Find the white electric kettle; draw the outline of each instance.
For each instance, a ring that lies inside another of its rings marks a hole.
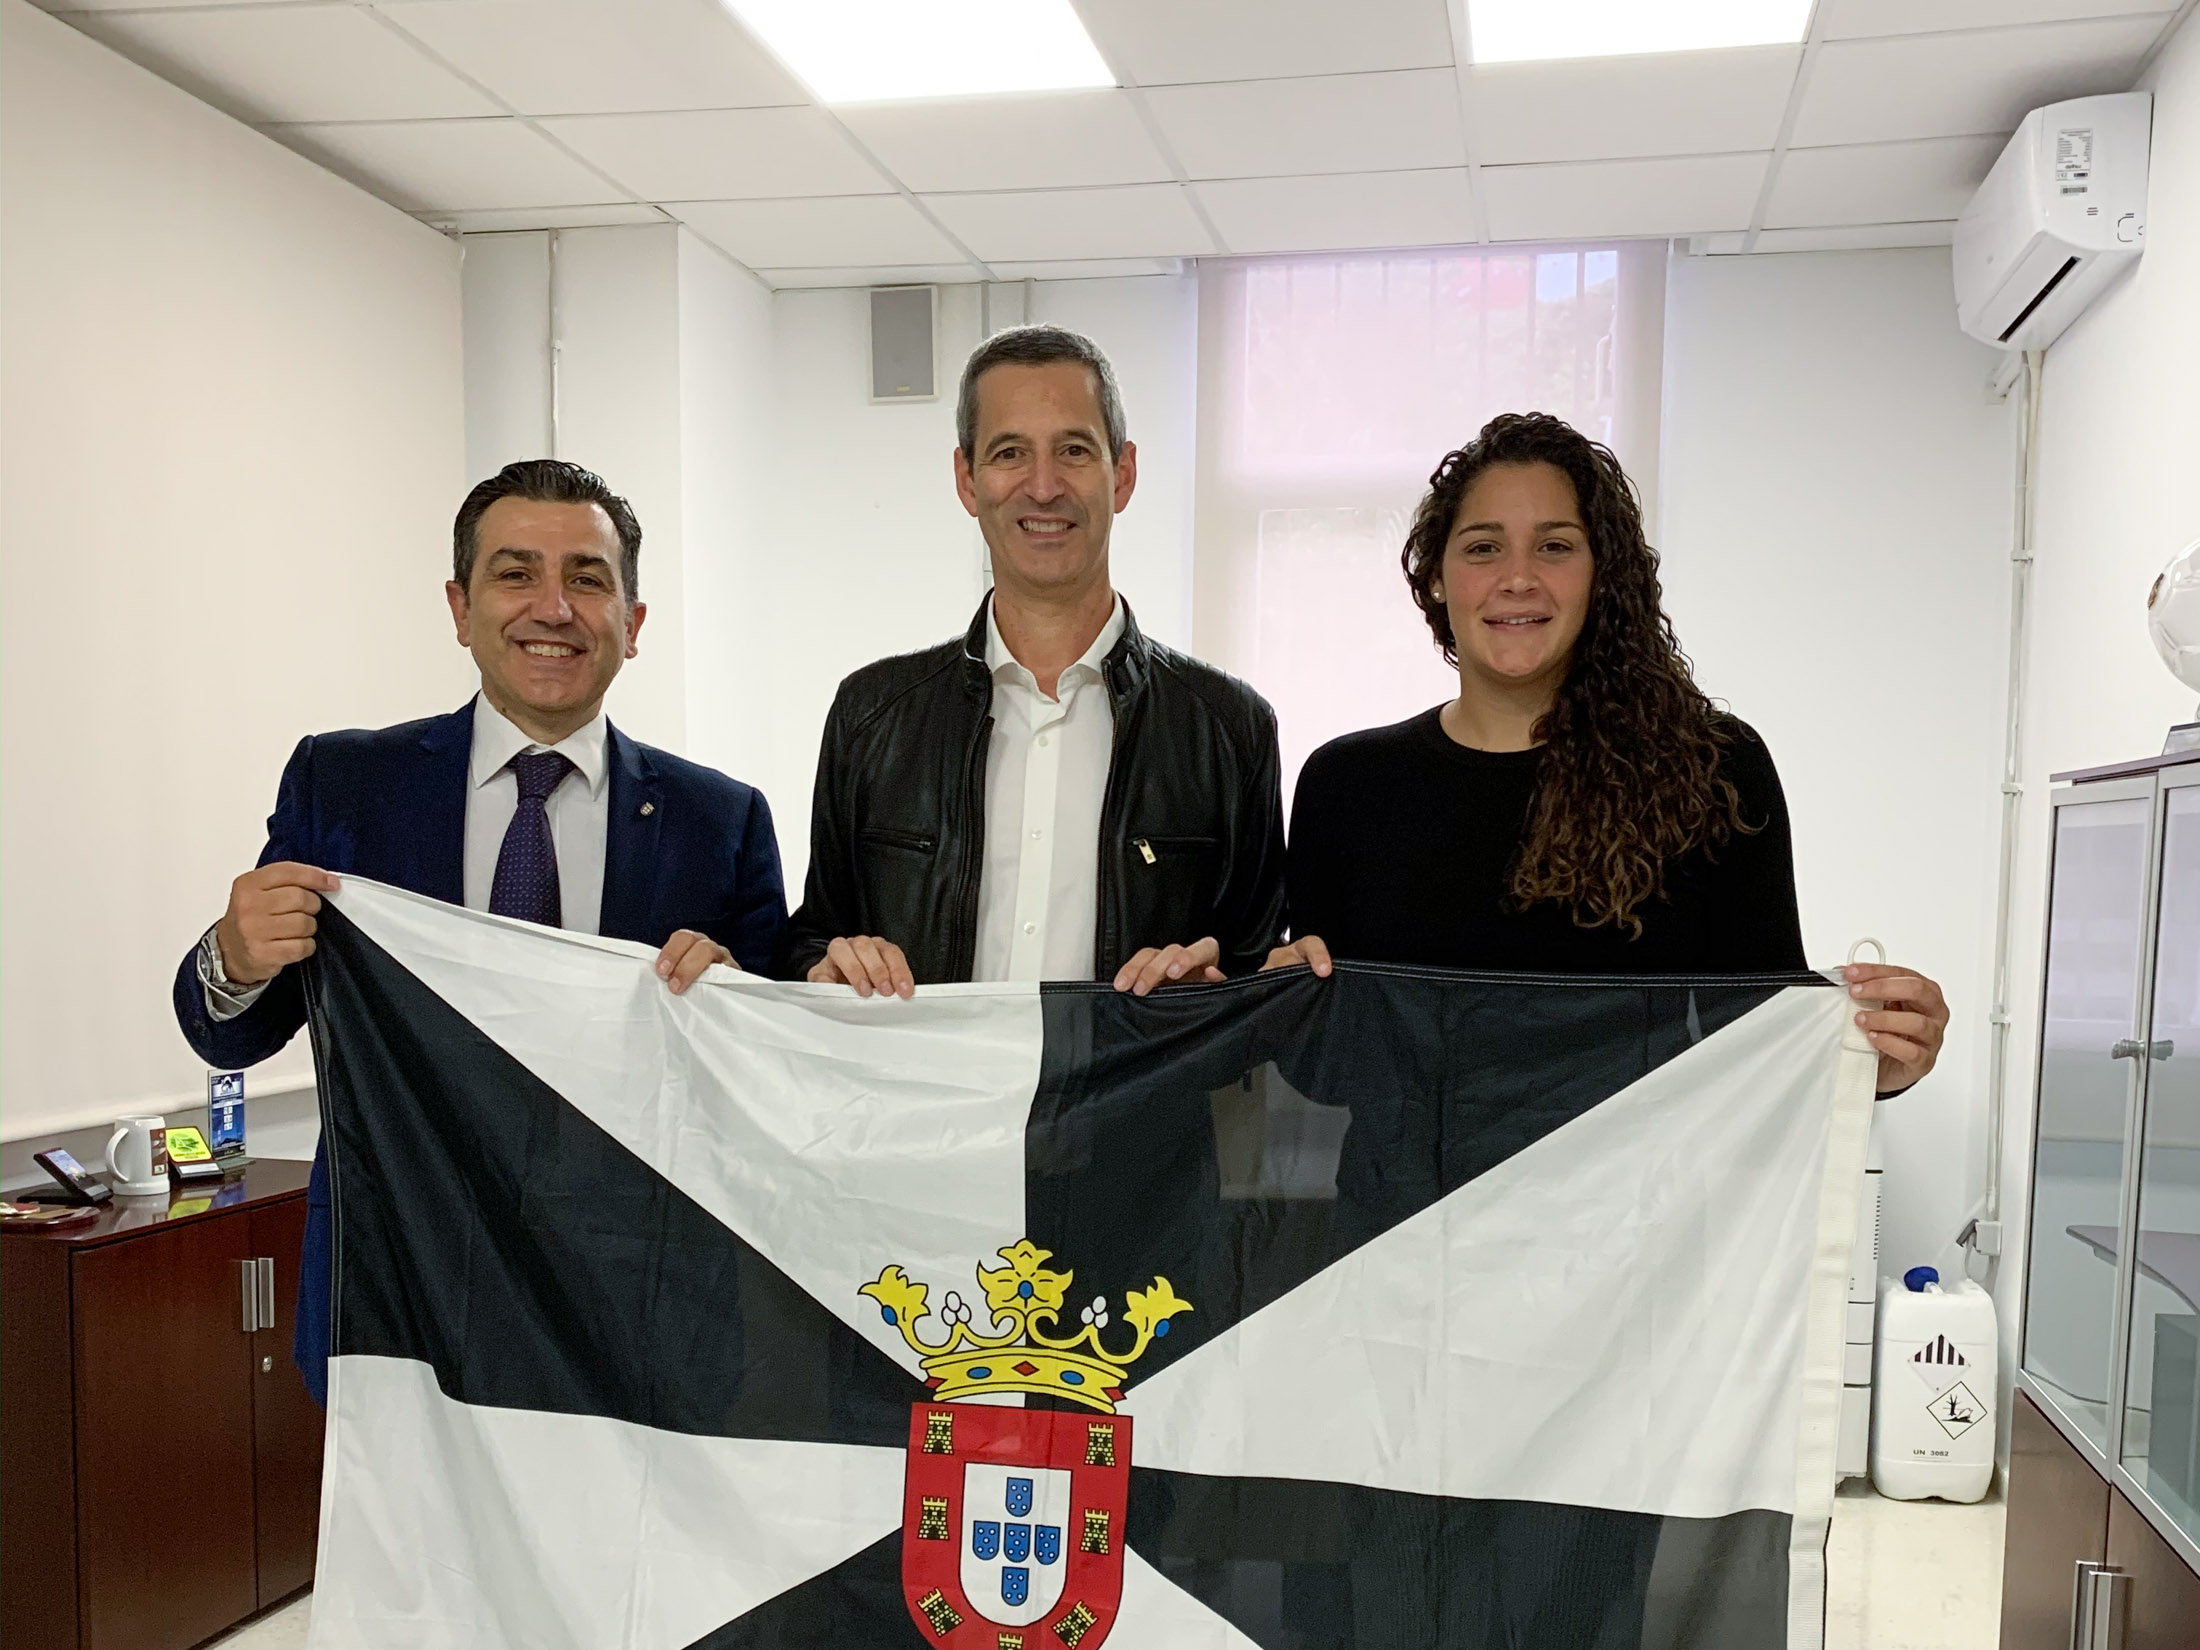
[[[115,1182],[115,1192],[124,1195],[165,1195],[169,1190],[167,1173],[168,1161],[165,1116],[139,1115],[117,1119],[107,1145],[106,1165]]]

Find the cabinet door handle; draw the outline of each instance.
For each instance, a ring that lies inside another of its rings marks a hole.
[[[2132,1577],[2114,1566],[2083,1560],[2076,1563],[2070,1642],[2071,1650],[2124,1650]]]
[[[255,1332],[259,1326],[257,1316],[258,1295],[257,1280],[257,1268],[254,1261],[248,1259],[238,1262],[241,1288],[241,1330],[248,1335]]]
[[[2119,1039],[2112,1046],[2110,1053],[2112,1059],[2137,1059],[2143,1056],[2155,1060],[2168,1060],[2174,1055],[2174,1041],[2167,1039],[2159,1040],[2149,1043],[2134,1039]]]
[[[257,1282],[257,1315],[259,1329],[270,1330],[276,1328],[275,1283],[273,1257],[260,1257],[254,1262]]]

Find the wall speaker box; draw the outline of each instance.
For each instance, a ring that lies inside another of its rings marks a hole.
[[[936,396],[935,328],[937,287],[926,285],[870,289],[871,387],[871,402],[930,400]]]

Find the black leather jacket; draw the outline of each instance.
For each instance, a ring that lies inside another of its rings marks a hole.
[[[984,848],[984,801],[993,685],[985,663],[986,607],[982,604],[966,635],[939,646],[871,663],[842,682],[824,730],[813,802],[810,861],[804,898],[789,927],[782,974],[801,979],[834,937],[876,934],[902,946],[918,983],[969,980],[973,973]],[[1113,752],[1101,816],[1094,978],[1107,979],[1139,948],[1217,938],[1225,972],[1255,970],[1280,936],[1284,918],[1284,843],[1276,727],[1269,704],[1240,680],[1142,636],[1126,605],[1123,635],[1102,664],[1113,712]]]

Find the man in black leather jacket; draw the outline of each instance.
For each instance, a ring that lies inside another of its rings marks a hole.
[[[987,542],[996,583],[963,637],[864,667],[842,682],[824,730],[816,782],[806,894],[789,927],[782,974],[906,996],[915,984],[982,979],[1101,978],[1142,994],[1161,984],[1256,970],[1281,933],[1284,902],[1283,832],[1274,712],[1243,682],[1144,636],[1108,579],[1108,531],[1134,489],[1137,468],[1111,367],[1089,340],[1056,327],[1014,328],[983,343],[965,368],[958,405],[957,490]]]

